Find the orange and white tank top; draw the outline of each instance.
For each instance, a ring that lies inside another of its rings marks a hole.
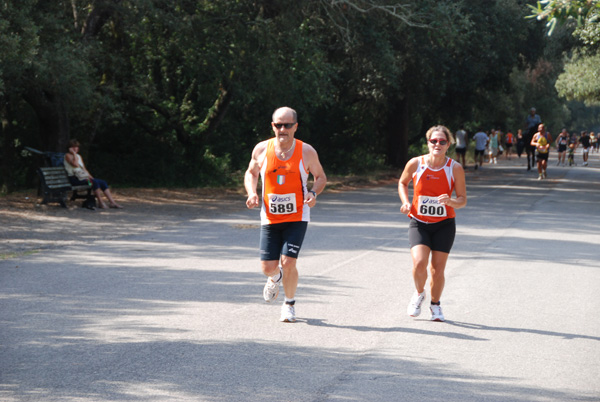
[[[307,191],[306,186],[309,173],[305,167],[303,160],[303,142],[297,139],[293,154],[286,162],[279,159],[275,151],[275,138],[268,140],[265,158],[261,167],[262,190],[261,225],[287,222],[310,221],[310,208],[304,204],[304,197]]]
[[[409,216],[419,221],[426,223],[434,223],[455,217],[455,211],[452,207],[438,203],[437,199],[438,195],[447,194],[451,196],[454,189],[454,184],[453,167],[456,162],[452,158],[447,158],[445,165],[439,169],[433,169],[428,166],[425,160],[425,155],[418,158],[418,166],[416,172],[412,175],[413,183],[413,199],[411,209]]]

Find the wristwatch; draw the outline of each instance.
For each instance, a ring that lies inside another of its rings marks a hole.
[[[317,193],[314,191],[312,190],[307,191],[313,194],[315,199],[317,198]]]

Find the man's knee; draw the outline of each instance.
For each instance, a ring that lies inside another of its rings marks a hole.
[[[279,261],[277,260],[271,260],[267,261],[261,261],[261,266],[263,273],[267,276],[272,276],[278,273],[279,269]]]
[[[281,259],[282,267],[284,269],[284,273],[287,270],[296,268],[297,259],[292,257],[290,257],[283,255]]]

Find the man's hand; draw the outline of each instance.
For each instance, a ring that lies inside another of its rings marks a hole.
[[[316,203],[316,199],[317,197],[310,191],[306,193],[304,200],[304,204],[307,204],[311,209]]]
[[[247,207],[250,209],[254,208],[259,206],[259,198],[257,194],[252,194],[248,196],[246,203]]]

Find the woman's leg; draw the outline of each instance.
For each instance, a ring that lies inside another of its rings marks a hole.
[[[108,205],[103,201],[102,196],[103,193],[101,189],[100,188],[96,188],[94,191],[94,193],[96,197],[98,202],[99,208],[105,209],[108,208]]]
[[[105,188],[107,189],[103,191],[106,197],[109,201],[110,203],[110,207],[115,208],[121,208],[123,207],[116,203],[109,188]]]
[[[429,256],[431,251],[429,247],[424,245],[417,245],[411,248],[411,254],[413,262],[413,268],[412,270],[413,278],[417,292],[421,293],[425,290],[425,286],[427,279],[427,271]]]
[[[105,202],[103,202],[101,198],[102,192],[108,200],[111,208],[121,208],[123,207],[116,203],[109,188],[107,183],[103,180],[94,178],[93,183],[94,191],[98,199],[100,204],[100,208],[108,208]]]
[[[444,252],[437,251],[433,251],[431,261],[430,267],[431,273],[431,301],[435,303],[439,302],[445,285],[445,269],[447,261],[449,254]]]

